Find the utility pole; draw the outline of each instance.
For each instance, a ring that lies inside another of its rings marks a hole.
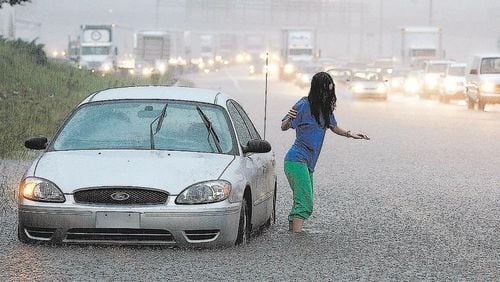
[[[429,26],[432,26],[433,24],[433,0],[429,0]]]
[[[383,52],[383,19],[384,15],[383,12],[383,0],[379,0],[379,48],[378,52],[380,57],[382,56]]]
[[[159,23],[159,14],[160,0],[156,0],[155,15],[155,29],[158,29]]]

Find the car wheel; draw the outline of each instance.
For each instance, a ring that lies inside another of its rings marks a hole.
[[[467,97],[467,103],[468,109],[472,110],[473,108],[474,110],[475,103],[472,99],[471,97]]]
[[[250,226],[247,202],[245,198],[243,198],[241,206],[240,216],[239,223],[237,238],[235,245],[246,245],[250,234]]]
[[[274,186],[273,201],[273,205],[270,217],[269,218],[266,223],[266,226],[269,227],[274,224],[275,224],[276,220],[276,207],[277,189],[277,183],[276,181]]]
[[[481,101],[481,98],[479,98],[478,103],[478,111],[483,111],[485,110],[485,106],[487,104],[483,101]]]

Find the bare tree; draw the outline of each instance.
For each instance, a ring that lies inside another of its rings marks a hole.
[[[0,0],[0,8],[1,8],[3,4],[7,3],[11,5],[12,6],[26,2],[31,2],[31,0]]]

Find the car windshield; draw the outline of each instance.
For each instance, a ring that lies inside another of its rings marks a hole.
[[[484,74],[500,74],[500,58],[483,58],[481,62],[481,73]]]
[[[377,81],[381,80],[380,77],[379,73],[373,72],[357,72],[353,74],[352,79],[354,81]]]
[[[447,64],[430,64],[428,67],[428,73],[445,73],[447,66]]]
[[[448,71],[448,75],[453,76],[465,76],[465,67],[450,67]]]
[[[226,111],[219,106],[197,103],[173,101],[130,100],[126,101],[112,101],[93,103],[82,106],[73,113],[55,139],[52,148],[56,150],[126,149],[151,149],[151,135],[154,139],[154,149],[159,150],[189,151],[198,152],[218,152],[216,142],[208,130],[196,107],[200,108],[210,121],[219,139],[222,153],[232,154],[235,142]],[[167,103],[168,103],[162,123],[158,128],[158,118]]]
[[[82,55],[109,55],[110,51],[110,48],[106,46],[93,47],[85,46],[87,47],[82,47]]]

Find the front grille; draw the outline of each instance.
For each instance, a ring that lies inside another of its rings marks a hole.
[[[101,62],[96,62],[90,61],[92,62],[88,62],[88,65],[87,63],[89,69],[96,69],[100,67],[101,66]]]
[[[119,242],[142,243],[175,243],[173,236],[169,231],[161,229],[127,229],[119,228],[121,229],[109,228],[79,228],[67,230],[65,242]]]
[[[34,239],[45,240],[50,240],[55,232],[57,230],[54,228],[40,228],[30,227],[26,227],[25,230],[28,236],[29,237]]]
[[[189,241],[210,241],[216,239],[220,232],[220,230],[186,230],[184,232],[186,236]]]
[[[102,187],[104,188],[94,188],[85,190],[81,190],[74,193],[74,198],[76,203],[87,204],[100,204],[123,205],[131,205],[135,204],[146,205],[154,205],[165,204],[168,198],[168,193],[162,191],[139,188]]]

